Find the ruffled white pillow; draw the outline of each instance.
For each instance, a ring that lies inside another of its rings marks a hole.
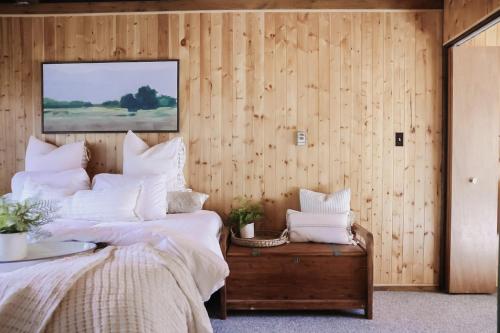
[[[185,180],[183,172],[185,161],[185,147],[181,137],[177,137],[170,140],[151,147],[130,130],[125,137],[123,145],[123,175],[133,175],[131,176],[158,175],[163,174],[167,176],[167,191],[181,191],[185,190]]]
[[[209,195],[203,193],[195,192],[179,191],[181,192],[170,192],[167,194],[168,208],[168,213],[191,213],[197,211],[202,210],[205,202],[209,197]]]
[[[81,168],[85,169],[88,161],[88,156],[84,141],[66,144],[59,147],[49,143],[47,143],[31,136],[26,150],[25,161],[25,171],[60,171]]]

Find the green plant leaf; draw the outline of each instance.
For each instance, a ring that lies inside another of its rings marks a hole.
[[[262,203],[254,202],[246,198],[238,197],[234,200],[238,203],[229,213],[229,223],[236,226],[240,228],[248,224],[260,221],[263,217],[263,208],[261,204]]]
[[[4,234],[17,233],[32,231],[36,231],[40,226],[53,221],[54,212],[56,211],[56,207],[48,201],[33,201],[28,200],[21,202],[11,202],[1,197],[0,202],[0,233]]]

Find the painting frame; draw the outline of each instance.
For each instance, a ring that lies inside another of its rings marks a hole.
[[[128,132],[128,129],[118,130],[47,130],[45,123],[46,120],[44,104],[44,94],[45,90],[44,83],[44,65],[73,64],[95,64],[118,63],[146,63],[167,62],[171,62],[175,63],[177,73],[176,84],[175,82],[177,93],[177,104],[175,129],[163,129],[132,130],[137,133],[180,133],[180,97],[179,99],[180,91],[180,59],[163,59],[139,59],[127,60],[123,59],[117,60],[89,60],[67,61],[44,61],[40,63],[41,86],[40,88],[41,96],[40,100],[41,110],[41,130],[42,134],[64,134],[109,133],[124,133]]]

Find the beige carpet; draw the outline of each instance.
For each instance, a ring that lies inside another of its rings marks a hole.
[[[355,313],[328,312],[230,312],[227,320],[212,319],[212,324],[216,333],[279,333],[354,332],[358,333],[371,332],[384,332],[403,333],[410,332],[469,333],[482,333],[497,332],[497,307],[496,295],[451,295],[439,293],[421,292],[381,292],[374,293],[374,320],[360,319]]]

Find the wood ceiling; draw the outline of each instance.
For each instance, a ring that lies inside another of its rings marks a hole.
[[[324,10],[347,9],[361,10],[382,9],[443,9],[443,0],[195,0],[191,1],[179,0],[151,1],[85,1],[75,0],[71,1],[53,0],[11,0],[6,3],[0,4],[0,15],[5,14],[62,14],[73,13],[77,14],[92,13],[150,12],[169,11],[229,10],[261,10],[265,9],[272,10],[282,9],[305,10]]]

